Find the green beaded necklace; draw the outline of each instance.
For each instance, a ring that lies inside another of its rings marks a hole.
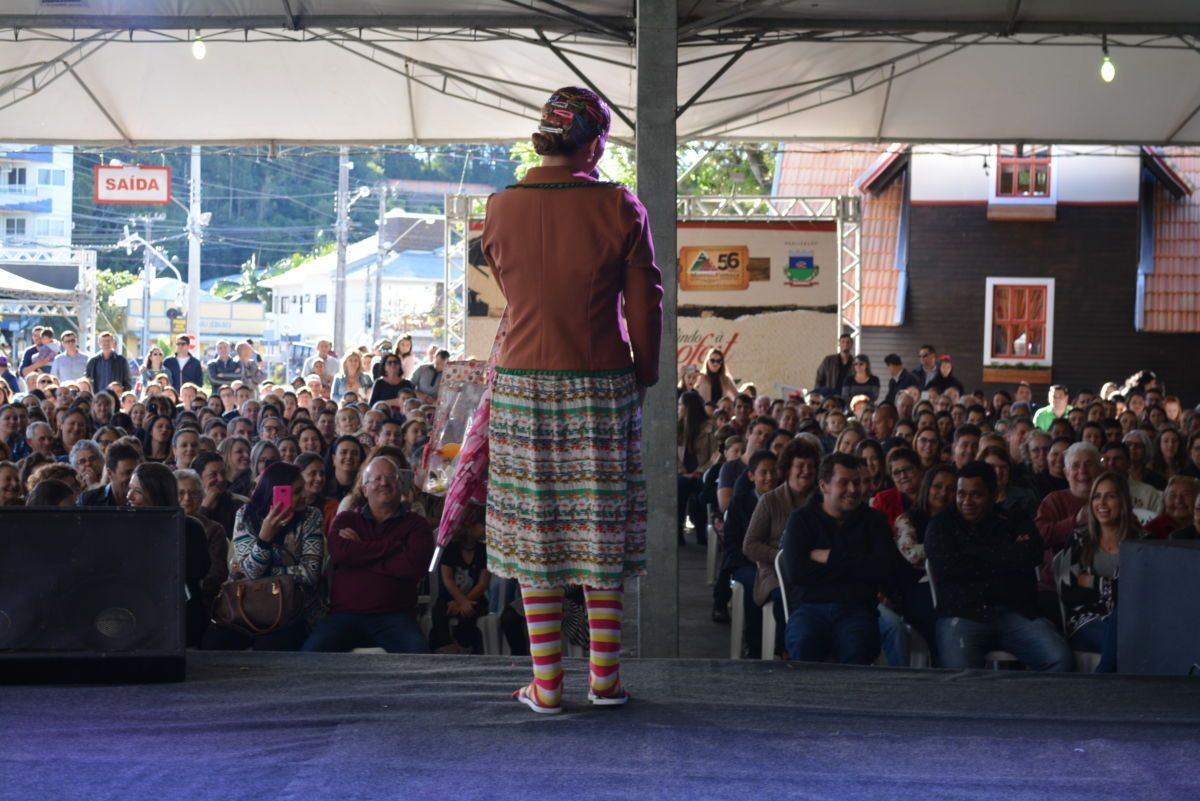
[[[560,189],[594,187],[612,187],[621,186],[619,182],[599,181],[587,181],[585,182],[536,183],[521,183],[509,185],[505,189]]]

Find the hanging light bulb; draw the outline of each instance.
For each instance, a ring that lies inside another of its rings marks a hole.
[[[1103,59],[1100,68],[1100,76],[1105,83],[1110,83],[1115,79],[1117,70],[1109,54],[1107,46],[1107,37],[1103,34],[1102,41],[1102,45]]]
[[[192,55],[197,60],[203,60],[206,55],[206,45],[200,36],[198,31],[192,43]]]

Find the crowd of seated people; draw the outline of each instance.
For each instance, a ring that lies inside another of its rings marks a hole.
[[[1197,539],[1200,528],[1200,411],[1188,409],[1148,370],[1095,391],[1051,385],[1040,406],[1030,385],[967,395],[953,373],[952,360],[927,344],[919,350],[920,366],[907,370],[897,353],[883,359],[889,377],[871,376],[869,359],[852,354],[852,339],[844,336],[818,372],[814,390],[772,400],[749,383],[738,388],[719,349],[708,352],[703,368],[685,368],[679,380],[679,541],[684,545],[690,524],[700,545],[710,529],[720,538],[721,568],[714,589],[714,621],[729,622],[730,580],[746,585],[744,656],[760,654],[762,606],[773,602],[779,623],[776,653],[792,659],[909,665],[912,631],[924,641],[934,666],[980,667],[998,652],[1032,670],[1075,670],[1075,652],[1090,652],[1099,672],[1115,671],[1120,543],[1127,539]],[[780,589],[775,563],[779,550],[784,586]]]
[[[323,341],[299,386],[270,383],[249,343],[222,343],[205,371],[183,336],[168,359],[155,347],[142,372],[119,370],[110,333],[100,337],[107,370],[49,373],[54,358],[36,352],[17,392],[5,381],[6,402],[0,406],[0,506],[178,508],[184,513],[187,644],[202,649],[341,651],[376,647],[391,652],[482,652],[477,620],[489,611],[482,507],[472,509],[442,561],[440,590],[430,599],[427,575],[441,503],[414,487],[413,466],[421,457],[435,412],[436,388],[447,354],[434,352],[424,372],[408,337],[378,343],[373,354],[353,351],[340,361]],[[216,622],[219,592],[230,582],[290,576],[304,610],[294,621],[259,636]],[[519,608],[504,628],[519,649],[526,638]],[[97,374],[112,380],[106,387],[92,385]],[[76,337],[68,331],[61,337],[74,347]],[[368,404],[370,393],[387,396]],[[408,379],[417,373],[421,387]]]
[[[777,400],[735,384],[721,350],[708,352],[703,367],[683,371],[679,385],[678,537],[704,541],[711,526],[721,541],[720,578],[715,582],[712,618],[729,622],[732,580],[744,586],[747,653],[761,654],[762,607],[772,603],[777,622],[775,652],[793,658],[909,664],[910,629],[926,643],[935,665],[974,667],[993,651],[1009,652],[1031,669],[1069,669],[1069,650],[1100,653],[1100,670],[1114,670],[1119,545],[1126,538],[1197,538],[1200,517],[1200,414],[1187,409],[1148,372],[1096,392],[1052,386],[1039,407],[1028,384],[990,394],[964,394],[948,357],[922,346],[919,367],[909,370],[895,353],[883,359],[888,377],[872,375],[869,360],[850,355],[846,338],[825,362],[816,390]],[[412,484],[412,467],[426,440],[435,398],[409,381],[420,365],[408,339],[377,345],[374,353],[339,359],[324,345],[298,387],[268,382],[250,344],[221,344],[198,384],[193,379],[199,363],[181,340],[174,355],[141,372],[120,369],[107,333],[96,356],[82,359],[69,331],[62,365],[38,344],[15,392],[6,378],[0,416],[0,506],[177,506],[187,515],[188,642],[202,648],[341,650],[375,646],[390,650],[480,650],[479,617],[497,612],[516,654],[524,638],[520,602],[489,610],[484,531],[479,515],[469,515],[442,564],[440,593],[429,599],[430,633],[414,625],[440,504]],[[226,581],[290,575],[304,598],[304,615],[286,628],[255,638],[213,623],[213,606]],[[434,352],[421,382],[434,392],[444,355]],[[275,489],[292,490],[287,509],[275,502]],[[783,587],[774,563],[782,549]]]

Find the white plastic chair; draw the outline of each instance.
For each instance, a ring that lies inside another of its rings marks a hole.
[[[781,566],[782,553],[782,549],[779,549],[774,560],[774,566],[777,579],[779,583],[780,596],[783,607],[783,612],[785,624],[787,623],[789,618],[786,594],[786,586],[784,582]]]
[[[1015,656],[1009,652],[1000,650],[986,652],[984,659],[985,663],[989,664],[995,670],[999,670],[1001,663],[1018,663],[1019,661]],[[929,580],[930,590],[933,607],[936,609],[937,603],[936,580],[930,562],[927,558],[925,562],[926,574]],[[1037,570],[1035,567],[1035,575]]]
[[[932,662],[931,651],[928,644],[924,638],[910,626],[906,625],[908,629],[909,641],[909,667],[914,668],[927,668],[932,667]]]
[[[483,645],[483,653],[489,655],[497,655],[501,653],[501,644],[504,639],[501,634],[499,614],[491,613],[480,617],[477,621],[477,627],[481,633]]]
[[[717,573],[718,553],[718,543],[714,527],[710,523],[707,528],[706,563],[706,584],[712,587],[715,583]]]
[[[762,647],[761,658],[765,661],[773,660],[775,656],[775,644],[777,635],[776,628],[776,620],[774,610],[775,603],[771,598],[762,607]]]
[[[742,584],[731,578],[730,583],[732,594],[730,613],[731,622],[730,639],[730,659],[742,659],[742,647],[745,630],[744,598],[745,590]]]
[[[423,635],[428,641],[432,628],[432,606],[438,596],[440,588],[439,578],[440,574],[440,567],[436,570],[427,574],[427,582],[428,592],[418,594],[418,619]]]

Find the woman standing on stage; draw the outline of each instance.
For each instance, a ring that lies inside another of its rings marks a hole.
[[[516,578],[521,587],[529,630],[535,680],[513,696],[538,713],[553,714],[562,710],[561,619],[564,587],[583,586],[591,639],[589,701],[599,705],[625,704],[629,697],[618,679],[624,579],[645,573],[646,497],[641,455],[641,404],[645,388],[657,382],[662,320],[661,274],[655,264],[647,214],[635,196],[620,186],[595,179],[595,168],[605,149],[611,118],[606,102],[587,89],[570,87],[551,95],[532,143],[544,160],[519,183],[490,198],[483,233],[483,253],[507,300],[508,333],[497,360],[489,422],[490,470],[487,517],[488,566],[493,575]]]

